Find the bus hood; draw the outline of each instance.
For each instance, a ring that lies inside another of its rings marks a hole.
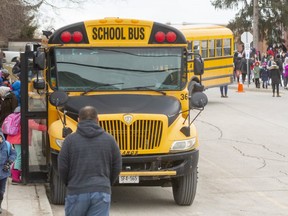
[[[161,114],[166,115],[168,119],[169,125],[175,120],[181,111],[181,105],[179,101],[175,98],[170,96],[141,95],[123,94],[118,94],[116,95],[103,95],[81,96],[77,96],[69,97],[68,101],[65,105],[65,109],[70,117],[77,121],[79,111],[82,107],[87,106],[94,106],[97,110],[99,114],[107,114],[128,113],[135,114],[139,113],[150,114]]]

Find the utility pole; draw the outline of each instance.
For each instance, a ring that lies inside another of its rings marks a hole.
[[[259,32],[259,9],[258,0],[253,0],[253,21],[252,19],[253,25],[252,25],[253,27],[253,47],[258,51]]]

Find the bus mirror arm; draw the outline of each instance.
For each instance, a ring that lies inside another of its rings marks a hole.
[[[195,109],[199,110],[199,111],[196,116],[192,119],[192,122],[191,119],[190,109],[189,111],[188,109],[189,113],[187,117],[184,122],[184,124],[187,119],[188,119],[189,124],[187,125],[189,126],[185,126],[180,129],[180,130],[186,137],[190,137],[190,128],[192,124],[201,113],[204,109],[204,107],[202,108],[195,108]]]
[[[49,100],[49,102],[54,106],[55,106],[60,120],[61,120],[63,126],[62,133],[62,137],[64,138],[68,135],[73,132],[71,128],[70,127],[66,127],[66,114],[67,112],[64,107],[63,116],[63,118],[61,117],[60,112],[58,108],[60,106],[64,106],[68,100],[69,99],[67,93],[63,91],[55,91],[50,95]]]
[[[65,110],[64,109],[63,116],[63,120],[60,114],[60,112],[57,106],[56,105],[56,109],[61,122],[63,126],[62,131],[62,137],[65,138],[65,137],[73,132],[71,128],[70,127],[66,127],[66,115],[67,111]]]

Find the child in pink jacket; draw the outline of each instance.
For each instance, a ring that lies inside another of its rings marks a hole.
[[[13,144],[16,151],[17,155],[16,159],[13,165],[11,170],[12,180],[12,184],[17,184],[21,182],[21,173],[22,169],[21,164],[21,126],[20,124],[19,132],[15,135],[7,135],[7,140],[12,144]],[[39,124],[32,119],[29,119],[28,123],[29,127],[29,142],[30,144],[32,133],[32,129],[38,130],[41,131],[46,131],[47,129],[46,125],[43,125]],[[20,112],[20,107],[18,106],[14,111],[14,113]]]

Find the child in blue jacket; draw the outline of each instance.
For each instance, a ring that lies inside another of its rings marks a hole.
[[[3,200],[6,187],[7,178],[10,176],[10,167],[16,158],[16,152],[12,146],[8,141],[6,141],[4,136],[2,132],[0,132],[0,213],[1,215],[2,211],[1,205]]]

